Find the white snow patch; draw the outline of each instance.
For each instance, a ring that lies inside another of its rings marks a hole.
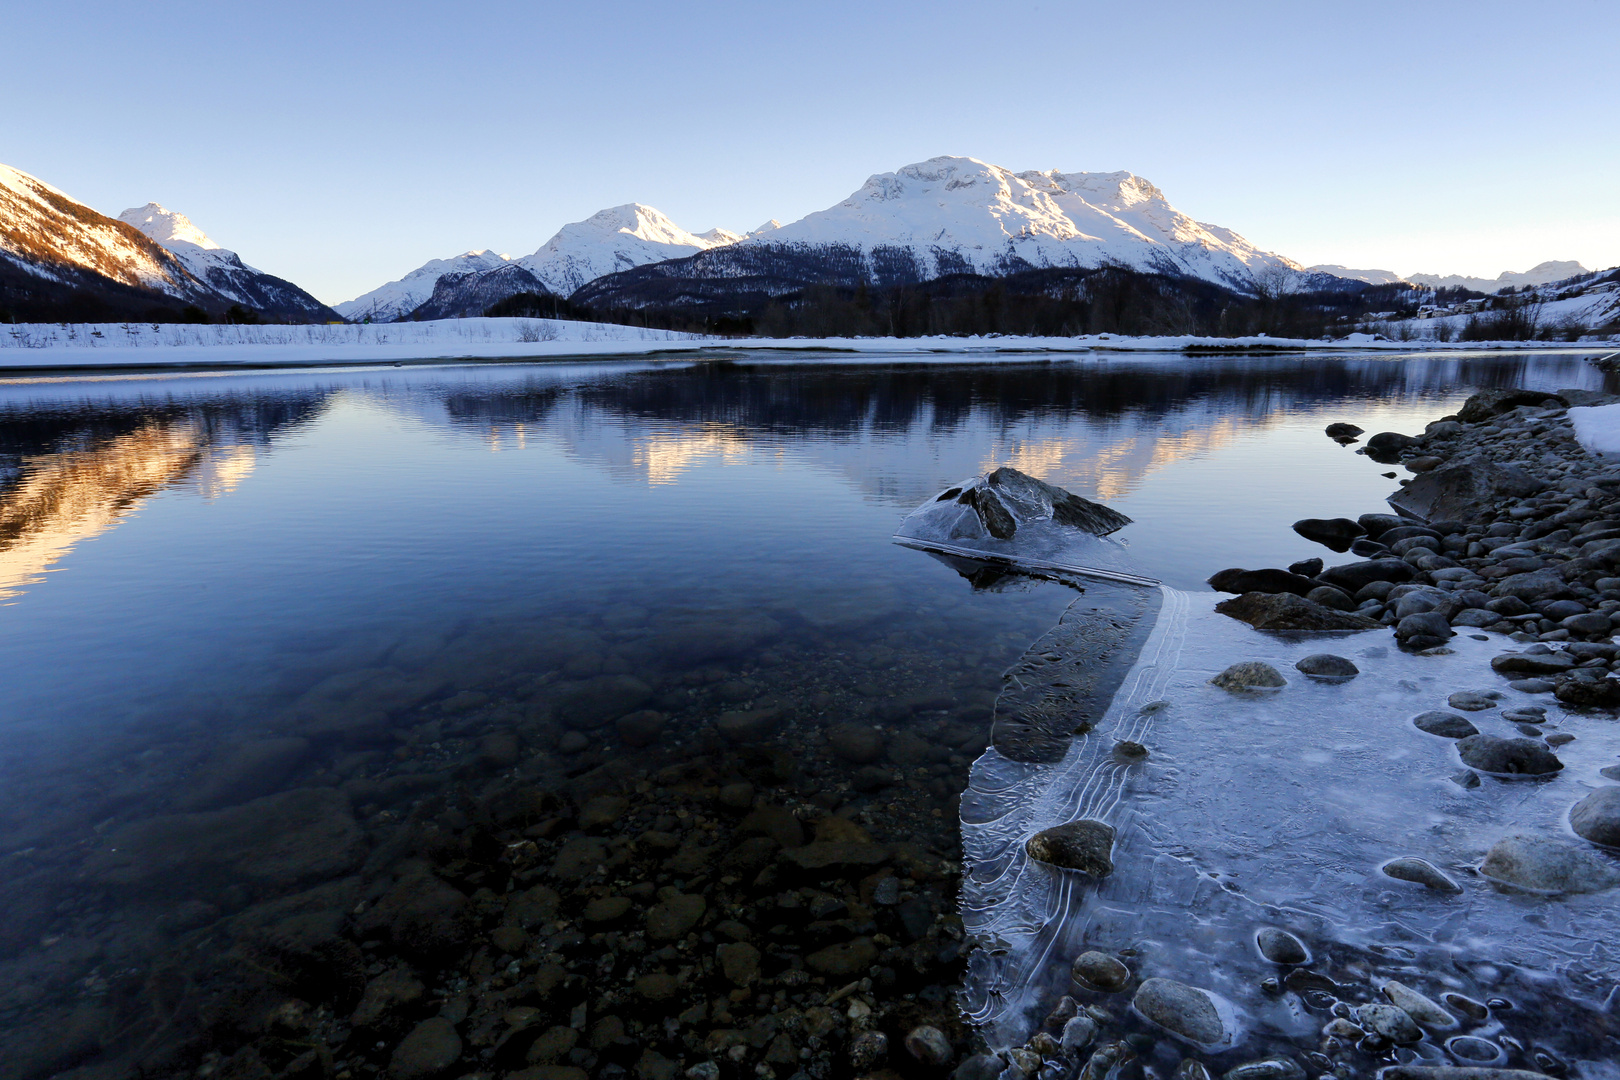
[[[1573,424],[1578,442],[1589,452],[1602,455],[1620,454],[1620,404],[1573,407],[1567,411]]]

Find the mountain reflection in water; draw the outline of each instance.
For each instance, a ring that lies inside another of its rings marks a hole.
[[[276,961],[248,947],[278,919],[344,917],[386,890],[410,852],[427,852],[506,782],[554,792],[613,770],[711,768],[696,786],[741,776],[806,810],[832,808],[947,865],[959,857],[954,801],[983,742],[1002,671],[1053,624],[1075,594],[1060,584],[972,577],[890,542],[897,521],[924,498],[993,464],[1009,464],[1124,510],[1137,522],[1118,534],[1143,572],[1190,589],[1225,565],[1275,565],[1320,552],[1287,529],[1296,517],[1375,511],[1392,486],[1375,464],[1321,435],[1328,421],[1415,431],[1482,385],[1597,386],[1602,377],[1574,354],[1453,357],[1003,358],[976,363],[825,359],[515,366],[1,383],[0,387],[0,898],[0,1074],[32,1077],[95,1061],[156,1074],[209,1048],[224,988],[259,979]],[[847,722],[882,729],[881,783],[828,752],[827,728]],[[716,736],[716,718],[738,712],[778,717],[774,740],[737,751]],[[320,839],[277,860],[254,855],[266,819]],[[648,740],[617,724],[634,708],[662,717]],[[511,884],[482,869],[455,880],[467,894]]]

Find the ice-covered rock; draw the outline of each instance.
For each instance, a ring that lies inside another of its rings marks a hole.
[[[1128,516],[1009,467],[1003,467],[948,488],[907,517],[899,532],[900,537],[976,548],[988,542],[1019,542],[1022,546],[1050,550],[1058,526],[1094,536],[1110,535],[1132,521]],[[992,544],[989,551],[1002,551],[1003,547]]]

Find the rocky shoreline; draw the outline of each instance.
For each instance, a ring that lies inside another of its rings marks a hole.
[[[1610,639],[1620,624],[1620,464],[1589,455],[1576,439],[1569,407],[1615,403],[1620,397],[1584,391],[1493,390],[1475,394],[1457,414],[1434,421],[1420,436],[1378,432],[1358,451],[1411,474],[1389,501],[1401,513],[1298,521],[1296,533],[1358,559],[1330,567],[1317,557],[1282,568],[1228,568],[1209,578],[1216,591],[1238,594],[1216,609],[1265,631],[1320,633],[1389,628],[1400,649],[1442,655],[1457,634],[1500,635],[1508,646],[1491,664],[1516,692],[1549,695],[1567,710],[1612,714],[1620,707],[1620,651]],[[1301,1080],[1308,1075],[1344,1079],[1377,1074],[1385,1080],[1528,1080],[1566,1075],[1568,1067],[1556,1051],[1517,1029],[1512,1002],[1447,992],[1438,1001],[1395,979],[1371,977],[1364,986],[1344,985],[1311,970],[1312,947],[1281,928],[1260,926],[1255,948],[1278,972],[1261,987],[1268,994],[1294,993],[1323,1019],[1316,1049],[1277,1047],[1225,1070],[1225,1080]],[[1176,1080],[1204,1080],[1212,1074],[1195,1051],[1223,1054],[1231,1041],[1218,994],[1157,977],[1138,981],[1126,957],[1088,951],[1073,961],[1073,997],[1064,998],[1028,1044],[1005,1055],[1014,1076],[1076,1075],[1095,1080],[1141,1066],[1166,1031],[1189,1053],[1173,1068]],[[1509,834],[1489,849],[1478,873],[1501,886],[1547,896],[1604,890],[1620,884],[1620,864],[1600,851],[1620,846],[1620,786],[1599,787],[1569,809],[1570,829],[1590,843],[1583,849],[1559,837]],[[1465,715],[1501,707],[1500,692],[1459,688],[1447,702],[1455,712],[1430,711],[1411,719],[1420,731],[1455,740],[1465,768],[1451,779],[1465,789],[1480,786],[1481,776],[1547,776],[1563,768],[1556,751],[1575,737],[1548,725],[1547,708],[1527,704],[1501,712],[1525,737],[1505,739],[1483,734]],[[1444,894],[1462,891],[1445,872],[1420,858],[1387,861],[1381,873]],[[1236,663],[1213,681],[1237,694],[1285,686],[1284,676],[1261,662]],[[1604,1057],[1617,1029],[1611,1016],[1559,1002]],[[1323,653],[1300,660],[1299,669],[1312,678],[1353,679],[1357,668],[1346,658]],[[1004,1060],[984,1054],[958,1068],[961,1080],[996,1076]],[[1361,428],[1333,423],[1325,433],[1348,447],[1360,441]],[[1618,763],[1600,770],[1603,780],[1620,780]],[[1031,847],[1034,857],[1065,863]]]

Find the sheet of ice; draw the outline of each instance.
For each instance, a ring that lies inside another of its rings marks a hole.
[[[1549,711],[1547,728],[1577,736],[1557,751],[1567,768],[1550,779],[1484,778],[1471,790],[1450,779],[1463,769],[1454,742],[1418,731],[1411,717],[1445,707],[1451,692],[1474,689],[1500,690],[1502,707],[1554,703],[1510,690],[1488,665],[1505,641],[1458,636],[1445,656],[1400,653],[1387,630],[1303,641],[1264,634],[1213,611],[1214,596],[1166,590],[1157,622],[1103,718],[1056,762],[1017,762],[990,749],[975,765],[961,805],[965,868],[961,905],[965,930],[982,946],[970,959],[964,1006],[994,1047],[1019,1046],[1069,984],[1069,964],[1084,949],[1128,950],[1137,977],[1165,976],[1210,989],[1232,1002],[1240,1018],[1237,1049],[1268,1037],[1310,1044],[1325,1017],[1306,1012],[1293,994],[1268,995],[1259,987],[1280,970],[1258,955],[1253,937],[1264,925],[1287,928],[1305,941],[1317,958],[1311,969],[1372,994],[1371,981],[1390,976],[1435,996],[1446,990],[1529,1001],[1541,996],[1596,1006],[1620,977],[1620,922],[1613,892],[1553,898],[1505,892],[1474,872],[1490,845],[1511,831],[1570,839],[1567,809],[1593,787],[1620,747],[1612,718]],[[1099,882],[1027,859],[1023,842],[1039,830],[1088,816],[1115,826],[1114,872]],[[1288,679],[1278,691],[1237,695],[1211,685],[1210,678],[1236,661],[1268,661]],[[1403,855],[1426,859],[1463,886],[1460,895],[1446,896],[1381,874],[1381,865]],[[1318,683],[1295,670],[1298,659],[1324,650],[1354,659],[1362,674],[1347,683]],[[1518,731],[1496,709],[1467,715],[1486,734],[1517,738]],[[1135,760],[1115,754],[1121,738],[1146,745],[1148,758]]]
[[[1620,403],[1602,406],[1574,407],[1568,410],[1578,442],[1589,452],[1602,455],[1620,454]]]

